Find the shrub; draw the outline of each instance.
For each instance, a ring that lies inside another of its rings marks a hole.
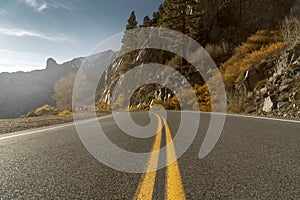
[[[155,99],[152,101],[152,105],[163,105],[163,103],[161,99]]]
[[[52,98],[56,103],[56,107],[61,111],[68,110],[72,110],[72,97],[76,99],[78,101],[83,102],[87,99],[87,94],[89,94],[90,87],[88,84],[87,78],[85,73],[81,72],[80,73],[80,74],[74,72],[70,72],[67,76],[62,77],[57,81],[55,82],[54,87],[54,95],[53,93]],[[81,83],[77,85],[77,88],[76,97],[75,94],[73,96],[73,88],[75,80],[76,78],[78,83]]]
[[[174,56],[171,60],[167,61],[166,65],[172,67],[177,70],[179,70],[182,66],[182,58],[178,56]]]
[[[287,45],[283,42],[278,42],[279,38],[279,34],[275,31],[267,30],[262,30],[253,35],[248,38],[247,42],[238,47],[234,50],[234,54],[228,61],[221,65],[221,71],[224,81],[226,88],[232,88],[236,82],[242,78],[245,71],[254,66],[263,60],[268,58],[282,51]]]
[[[292,48],[298,44],[300,43],[300,9],[299,7],[295,7],[291,10],[291,14],[285,18],[281,24],[280,31],[282,36],[284,40],[290,48]]]
[[[150,106],[147,104],[143,104],[142,106],[141,104],[140,110],[149,111],[150,110]]]
[[[210,94],[206,85],[201,86],[196,84],[195,85],[193,89],[194,90],[188,89],[183,89],[163,104],[164,107],[169,109],[172,110],[185,110],[189,109],[198,110],[205,112],[210,112],[211,110],[211,101]],[[197,102],[193,101],[192,97],[194,96],[195,94],[197,98]]]
[[[111,105],[104,102],[101,102],[100,105],[100,110],[103,111],[111,111],[112,110]]]
[[[232,114],[235,113],[243,113],[245,110],[245,98],[241,96],[234,93],[230,93],[229,96],[230,98],[228,100],[228,105],[227,112]]]
[[[54,93],[52,96],[52,98],[56,103],[57,108],[61,111],[65,110],[66,109],[71,110],[72,108],[72,97],[73,87],[74,81],[76,77],[76,73],[73,73],[73,72],[68,75],[64,77],[62,77],[55,83],[54,88]]]
[[[69,115],[72,113],[68,110],[65,110],[60,112],[59,111],[58,116],[64,116]]]
[[[36,109],[34,112],[37,116],[48,115],[55,115],[57,114],[57,110],[56,108],[51,106],[47,104],[43,106]]]
[[[125,96],[122,92],[121,94],[119,94],[115,102],[113,102],[112,107],[114,110],[123,110],[127,109],[125,107]]]
[[[229,52],[229,49],[228,44],[224,43],[220,44],[222,45],[211,44],[207,44],[205,47],[205,49],[207,52],[216,63],[219,64],[225,61],[228,56]]]
[[[261,89],[266,85],[267,81],[266,79],[259,81],[255,86],[254,88],[257,90]]]
[[[129,111],[134,112],[135,111],[139,111],[140,109],[136,106],[131,106],[129,109]]]
[[[36,117],[46,115],[55,115],[59,112],[58,111],[55,107],[53,107],[47,104],[45,105],[40,107],[35,110],[30,112],[25,115],[27,117]]]

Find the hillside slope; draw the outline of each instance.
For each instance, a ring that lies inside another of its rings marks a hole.
[[[154,26],[155,27],[163,27],[179,31],[188,35],[197,41],[208,50],[208,46],[212,47],[211,55],[220,53],[222,62],[216,59],[215,63],[220,64],[230,58],[234,54],[233,50],[250,36],[260,30],[267,29],[278,29],[280,24],[289,13],[291,9],[295,4],[299,5],[299,2],[294,0],[268,0],[264,1],[258,0],[247,0],[243,1],[237,0],[213,0],[183,1],[165,0],[159,8],[153,15],[151,20],[144,20],[142,27]],[[118,59],[114,63],[108,67],[105,83],[105,89],[101,101],[104,108],[108,105],[112,104],[111,100],[114,99],[118,101],[119,97],[113,97],[113,93],[114,89],[125,83],[119,81],[124,73],[139,65],[149,63],[154,63],[169,64],[186,77],[186,78],[193,87],[203,89],[203,87],[198,87],[198,85],[204,85],[204,82],[191,65],[173,55],[168,52],[156,51],[142,49],[136,52],[133,52]],[[140,109],[148,108],[156,97],[166,105],[175,94],[165,88],[150,85],[139,88],[135,91],[128,91],[123,96],[127,96],[133,92],[135,96],[130,97],[130,107],[136,106]],[[285,47],[284,43],[273,44],[275,47],[267,52],[266,57],[267,58]],[[188,83],[177,83],[175,75],[170,75],[165,81],[171,81],[175,88],[185,87]],[[127,28],[131,29],[136,28],[134,20],[134,12],[128,20]],[[233,77],[232,81],[225,81],[226,87],[229,91],[234,86],[237,77]],[[142,69],[131,78],[134,80],[141,76],[147,76]],[[210,101],[206,96],[198,98],[199,102]],[[275,43],[282,39],[278,37],[271,41]],[[126,33],[123,42],[123,47],[126,47]],[[164,75],[164,71],[158,71],[157,74]],[[269,43],[263,44],[260,48],[262,48]],[[231,69],[239,72],[240,69]],[[146,90],[149,95],[144,95]],[[138,39],[132,39],[139,43]],[[249,68],[253,64],[249,64]],[[207,108],[203,110],[211,110]],[[115,103],[120,105],[120,102]]]
[[[0,118],[13,118],[18,117],[46,104],[55,105],[55,103],[51,97],[53,94],[53,87],[56,81],[60,78],[67,75],[72,72],[77,72],[85,58],[77,58],[62,64],[57,64],[55,60],[51,58],[49,58],[46,65],[46,69],[29,72],[3,73],[0,74],[0,113]],[[112,51],[108,51],[91,56],[93,61],[98,64],[94,65],[94,67],[105,67],[116,53]],[[93,75],[94,68],[90,67],[85,70],[91,80],[97,79]]]

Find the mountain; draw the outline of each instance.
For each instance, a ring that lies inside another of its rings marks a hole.
[[[55,103],[51,97],[53,93],[53,87],[56,81],[72,72],[77,72],[85,58],[81,57],[82,58],[77,58],[59,65],[52,57],[47,60],[46,69],[27,72],[4,73],[0,73],[0,112],[0,118],[13,118],[18,117],[46,104],[55,105]],[[106,51],[88,57],[89,62],[94,62],[93,67],[85,69],[85,72],[94,80],[97,78],[93,76],[96,67],[105,68],[116,53],[113,51]]]

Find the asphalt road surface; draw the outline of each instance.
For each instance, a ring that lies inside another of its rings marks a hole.
[[[210,114],[201,114],[200,125],[195,138],[189,149],[176,162],[170,162],[168,166],[159,170],[142,173],[134,173],[122,172],[111,168],[101,163],[90,154],[82,143],[73,123],[69,124],[43,128],[0,136],[0,199],[300,199],[300,123],[296,121],[284,121],[234,116],[227,116],[224,128],[218,142],[209,155],[202,159],[199,158],[199,151],[206,133],[210,119]],[[101,117],[99,121],[109,140],[121,148],[131,152],[150,152],[150,156],[145,164],[145,168],[154,168],[176,156],[176,145],[173,145],[172,141],[179,126],[180,113],[168,112],[166,122],[163,117],[157,117],[157,132],[150,138],[136,138],[124,133],[116,124],[111,116]],[[149,124],[149,114],[145,112],[131,114],[135,122],[141,126]],[[155,154],[161,147],[167,145],[168,147],[164,153]],[[104,151],[105,155],[113,160],[115,156],[108,151]],[[89,122],[86,122],[86,133],[90,132]],[[189,113],[190,119],[194,119],[193,113]],[[124,121],[128,120],[125,116]]]

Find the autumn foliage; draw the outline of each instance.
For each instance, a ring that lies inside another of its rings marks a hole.
[[[57,108],[61,111],[66,110],[72,110],[72,96],[74,81],[76,77],[76,73],[70,73],[69,75],[61,78],[55,83],[54,88],[54,93],[52,97],[53,99],[56,103]]]
[[[248,38],[247,42],[238,47],[234,50],[234,54],[228,61],[221,65],[221,70],[226,88],[232,88],[236,82],[240,80],[244,72],[250,68],[254,66],[263,60],[271,57],[285,49],[286,45],[284,42],[279,42],[280,38],[276,31],[266,30],[259,31],[252,36]]]
[[[54,93],[52,96],[52,98],[56,103],[57,108],[61,111],[66,111],[64,110],[72,111],[72,98],[73,96],[78,100],[76,101],[84,102],[87,97],[88,92],[87,92],[90,88],[87,83],[86,79],[86,75],[82,72],[80,74],[73,72],[70,73],[70,74],[64,77],[62,77],[55,83],[54,88]],[[76,78],[79,83],[77,86],[77,92],[75,97],[73,94],[73,89],[75,80]]]

